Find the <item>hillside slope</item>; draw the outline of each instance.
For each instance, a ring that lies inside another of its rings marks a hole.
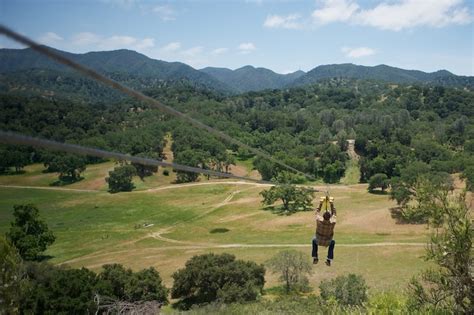
[[[407,70],[385,65],[379,65],[374,67],[349,64],[334,64],[330,65],[322,65],[315,68],[293,81],[289,86],[300,86],[313,84],[324,79],[335,78],[348,78],[368,80],[378,80],[395,83],[417,83],[435,85],[455,86],[462,87],[474,87],[474,77],[470,76],[457,76],[445,70],[441,70],[431,73],[415,70]]]
[[[416,70],[407,70],[384,65],[379,65],[374,67],[346,64],[321,65],[306,73],[300,70],[289,74],[279,74],[265,68],[256,68],[252,66],[247,66],[234,70],[210,67],[198,70],[179,62],[169,62],[152,59],[144,55],[130,50],[122,49],[113,51],[90,52],[83,54],[77,54],[56,50],[60,54],[70,59],[107,75],[134,88],[143,90],[169,83],[185,83],[197,88],[216,91],[228,94],[269,89],[278,89],[310,85],[326,79],[339,78],[345,78],[382,81],[399,84],[419,84],[474,88],[474,76],[457,76],[445,70],[428,73]],[[1,78],[0,89],[7,92],[14,91],[28,91],[36,89],[43,92],[53,90],[56,81],[63,85],[70,81],[74,87],[73,91],[80,90],[83,85],[87,89],[94,84],[88,82],[84,84],[84,77],[28,48],[26,49],[0,49],[0,74]],[[109,93],[93,86],[91,95]],[[108,99],[117,99],[114,94]]]
[[[209,67],[199,70],[210,75],[227,85],[232,87],[239,92],[258,91],[268,89],[279,89],[291,83],[296,79],[304,75],[304,71],[298,71],[288,74],[279,74],[265,68],[256,68],[252,66],[245,66],[235,70],[231,70],[226,68],[219,68]]]
[[[152,59],[142,54],[129,50],[122,49],[113,51],[90,52],[83,54],[75,54],[57,50],[53,50],[72,60],[102,73],[108,74],[121,75],[125,81],[129,75],[153,81],[179,81],[186,80],[196,86],[203,87],[214,90],[230,92],[232,89],[209,75],[199,71],[183,63],[177,62],[168,62]],[[0,49],[0,73],[7,75],[11,75],[18,72],[30,71],[34,69],[49,70],[60,72],[72,73],[71,69],[59,64],[29,48],[25,49]]]

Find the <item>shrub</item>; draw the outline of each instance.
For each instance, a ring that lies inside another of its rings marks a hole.
[[[332,280],[322,281],[319,287],[321,292],[321,296],[324,300],[328,300],[332,298],[336,299],[337,302],[342,305],[362,305],[363,302],[367,301],[367,290],[368,288],[365,281],[362,276],[353,274],[347,274],[349,275],[339,276]]]
[[[312,270],[311,265],[308,261],[306,256],[301,252],[294,250],[286,250],[280,252],[273,257],[266,263],[273,272],[274,273],[280,274],[279,280],[284,282],[286,294],[293,290],[294,291],[307,291],[309,281],[305,274],[310,274]]]
[[[474,314],[474,282],[472,276],[472,268],[473,264],[472,249],[474,234],[472,219],[465,192],[458,195],[454,193],[449,196],[449,190],[443,191],[434,191],[424,200],[425,206],[430,206],[433,199],[438,199],[439,205],[438,211],[431,213],[428,226],[432,228],[430,241],[426,249],[426,258],[436,263],[436,268],[427,269],[418,277],[414,277],[410,282],[408,288],[409,292],[408,307],[432,313]]]
[[[133,176],[136,175],[136,169],[131,165],[125,165],[123,166],[115,167],[114,170],[109,172],[109,177],[106,178],[106,181],[109,185],[109,192],[114,193],[125,191],[132,191],[135,187],[132,181]]]
[[[468,166],[463,172],[461,178],[465,180],[466,182],[466,186],[467,190],[473,192],[474,190],[474,166]]]
[[[400,314],[407,313],[406,306],[406,297],[402,295],[396,293],[390,292],[383,292],[370,297],[367,306],[367,310],[369,314]]]
[[[384,192],[389,186],[389,181],[387,175],[382,173],[377,173],[370,177],[369,181],[369,185],[368,188],[369,192],[373,192],[376,188],[381,188],[382,192]]]
[[[302,187],[298,187],[292,184],[278,184],[274,186],[267,190],[263,190],[260,194],[263,198],[262,203],[266,205],[271,205],[278,200],[282,200],[282,207],[285,212],[307,211],[312,209],[312,201],[314,193],[311,189],[306,188]]]
[[[94,302],[94,290],[97,280],[95,273],[84,268],[80,269],[72,269],[58,268],[46,263],[30,263],[27,268],[27,276],[28,280],[23,288],[22,299],[20,305],[20,313],[33,314],[81,314],[92,313],[96,310],[96,306]]]
[[[5,314],[14,314],[18,313],[20,291],[23,274],[23,267],[21,258],[16,248],[5,239],[4,237],[0,236],[0,294],[1,312],[5,312]]]
[[[103,270],[98,276],[99,281],[98,288],[98,292],[102,295],[116,300],[132,302],[141,301],[157,301],[164,304],[168,303],[167,295],[169,290],[162,284],[162,280],[158,272],[152,267],[134,273],[131,269],[125,269],[121,264],[111,264],[109,265],[104,265]]]
[[[131,303],[141,301],[154,301],[167,305],[167,295],[168,291],[163,285],[158,272],[151,267],[137,272],[133,272],[118,264],[104,266],[104,270],[98,275],[86,268],[74,269],[59,267],[46,263],[29,263],[26,267],[26,276],[21,288],[21,293],[19,299],[19,313],[24,314],[91,314],[97,311],[97,301],[101,306],[108,301],[117,301]],[[97,293],[99,300],[95,300]]]
[[[46,249],[50,245],[55,241],[55,237],[44,221],[40,219],[37,207],[31,204],[25,205],[15,205],[13,213],[15,220],[11,223],[11,227],[6,236],[17,249],[21,257],[26,260],[37,260]]]
[[[253,262],[247,262],[240,260],[236,260],[234,256],[226,253],[219,255],[210,254],[195,256],[186,262],[185,268],[179,270],[172,275],[174,282],[171,293],[172,298],[177,298],[181,299],[177,305],[179,308],[188,309],[191,305],[209,303],[214,301],[218,301],[226,303],[256,300],[264,285],[264,277],[265,271],[264,267]]]

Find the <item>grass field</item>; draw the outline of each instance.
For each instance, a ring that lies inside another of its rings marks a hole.
[[[109,194],[104,179],[109,170],[115,166],[112,162],[88,166],[82,181],[63,187],[51,187],[50,183],[56,181],[56,174],[43,174],[41,165],[27,166],[25,174],[0,176],[0,233],[7,231],[12,217],[13,204],[32,203],[38,206],[42,215],[57,237],[56,241],[46,252],[52,263],[69,265],[75,267],[83,266],[97,270],[104,264],[116,262],[138,269],[153,266],[160,272],[169,287],[172,283],[171,275],[194,255],[211,252],[219,253],[226,252],[235,254],[239,259],[247,259],[262,263],[282,249],[295,248],[307,253],[310,260],[310,241],[314,233],[314,213],[302,212],[291,215],[279,215],[262,207],[259,193],[266,186],[249,183],[237,183],[227,180],[208,181],[203,179],[198,183],[182,185],[171,184],[175,175],[163,176],[161,168],[158,173],[142,182],[136,179],[137,190],[129,193]],[[336,241],[335,263],[329,268],[322,264],[315,266],[310,280],[315,289],[321,280],[350,272],[362,274],[372,288],[379,290],[404,288],[410,277],[428,265],[422,258],[428,233],[424,225],[400,225],[391,217],[389,209],[395,205],[386,195],[368,194],[364,184],[346,186],[340,185],[329,186],[330,192],[335,198],[338,214],[335,237]],[[267,273],[267,288],[277,285],[277,276]],[[326,248],[321,248],[321,258]]]

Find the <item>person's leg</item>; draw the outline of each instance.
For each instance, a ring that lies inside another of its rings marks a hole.
[[[312,238],[312,252],[313,262],[317,262],[318,258],[318,244],[316,236]]]
[[[330,265],[330,263],[334,258],[334,254],[335,240],[331,240],[330,244],[329,245],[328,249],[327,264]]]

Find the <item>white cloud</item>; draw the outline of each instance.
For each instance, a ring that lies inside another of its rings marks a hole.
[[[167,5],[157,5],[152,8],[151,11],[155,13],[164,21],[171,21],[176,19],[176,13],[174,9],[171,6]]]
[[[87,46],[96,44],[100,42],[101,41],[101,37],[93,33],[87,32],[82,32],[73,36],[72,43],[73,45],[80,46]]]
[[[203,47],[201,46],[197,46],[190,48],[181,52],[184,55],[189,57],[193,57],[202,53],[203,51]]]
[[[120,36],[116,35],[105,39],[101,41],[100,45],[104,47],[111,48],[111,49],[115,48],[119,48],[128,47],[136,43],[137,39],[134,38],[130,36]]]
[[[303,26],[303,24],[297,21],[302,17],[300,15],[296,14],[291,14],[286,16],[272,15],[267,16],[267,17],[264,23],[264,27],[271,28],[296,29],[301,29]]]
[[[343,47],[341,50],[347,57],[352,58],[359,58],[368,56],[373,55],[377,52],[376,51],[370,48],[366,47],[356,47],[358,48]]]
[[[181,47],[181,43],[179,42],[171,42],[160,49],[164,52],[173,52],[179,50]]]
[[[365,25],[374,27],[385,30],[399,31],[404,29],[408,29],[420,26],[437,27],[442,27],[453,24],[463,25],[471,23],[473,19],[469,10],[464,4],[463,0],[407,0],[387,1],[380,3],[373,8],[363,9],[353,0],[322,0],[323,6],[312,13],[313,21],[318,24],[326,24],[334,22],[347,22],[360,25]]]
[[[139,39],[129,36],[122,36],[117,35],[102,39],[98,46],[104,49],[109,50],[126,48],[139,51],[145,49],[154,47],[154,39],[151,38]]]
[[[135,45],[138,51],[139,50],[143,50],[149,48],[151,48],[155,46],[153,38],[145,38],[142,40],[138,41]]]
[[[121,35],[115,35],[108,37],[104,37],[100,35],[88,32],[83,32],[75,35],[72,39],[72,44],[76,46],[83,47],[87,49],[113,50],[118,49],[129,49],[138,51],[142,51],[154,47],[154,39],[150,38],[139,39],[131,36]]]
[[[360,11],[354,19],[355,22],[361,24],[388,30],[398,31],[419,26],[442,27],[451,24],[466,24],[472,21],[472,17],[466,7],[461,7],[463,0],[404,0],[397,3],[382,3],[371,9]]]
[[[59,42],[63,41],[63,38],[57,34],[53,32],[49,32],[42,34],[38,39],[38,40],[41,44],[52,45],[56,44]]]
[[[216,55],[221,55],[227,52],[228,52],[229,49],[227,48],[216,48],[218,49],[214,49],[211,53],[213,55],[218,56]]]
[[[278,71],[274,71],[280,74],[284,74],[284,75],[293,73],[297,71],[298,70],[283,68],[285,69]]]
[[[240,53],[244,54],[248,54],[255,50],[256,50],[256,46],[252,43],[250,42],[246,42],[248,43],[242,43],[237,47],[240,52]]]
[[[316,23],[323,24],[327,24],[333,22],[341,22],[348,21],[354,14],[359,8],[358,4],[351,0],[323,0],[323,7],[312,12],[312,17]]]

